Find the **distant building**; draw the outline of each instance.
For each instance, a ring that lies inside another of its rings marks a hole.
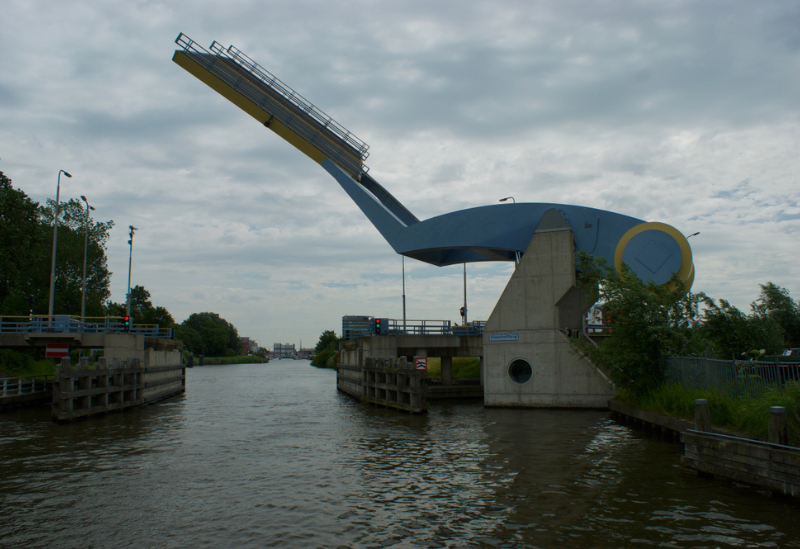
[[[273,356],[276,358],[293,358],[296,354],[295,344],[285,343],[275,343],[273,346]]]
[[[314,352],[314,348],[303,348],[301,347],[298,354],[298,358],[303,359],[309,359],[313,356]]]
[[[345,340],[346,340],[369,335],[370,320],[373,318],[369,316],[342,316],[342,333]]]
[[[260,347],[258,343],[248,337],[239,337],[242,344],[242,355],[254,354],[253,355],[260,353]]]

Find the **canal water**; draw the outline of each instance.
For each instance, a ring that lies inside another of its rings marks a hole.
[[[209,366],[187,370],[187,394],[146,408],[60,425],[51,423],[46,409],[0,413],[0,547],[60,548],[117,547],[539,547],[546,548],[641,547],[800,547],[800,504],[774,497],[753,488],[724,480],[700,478],[680,465],[680,447],[612,422],[607,412],[593,411],[484,409],[481,404],[433,404],[428,415],[412,416],[365,406],[335,391],[335,372],[311,367],[307,361],[284,361],[261,365]]]

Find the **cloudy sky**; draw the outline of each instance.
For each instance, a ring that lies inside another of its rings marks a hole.
[[[98,219],[116,222],[108,248],[114,301],[124,301],[127,288],[127,226],[136,225],[132,278],[180,322],[193,312],[215,311],[265,346],[281,340],[311,346],[325,328],[340,332],[342,314],[361,314],[402,318],[401,261],[328,173],[171,61],[181,31],[206,48],[215,40],[239,48],[370,145],[369,172],[420,219],[513,197],[519,202],[552,202],[591,206],[672,225],[691,238],[697,275],[694,288],[748,310],[762,283],[773,281],[800,299],[800,3],[784,1],[462,1],[290,0],[209,2],[4,0],[0,20],[0,169],[37,202],[54,197],[59,168],[75,176],[62,182],[62,198],[88,196]],[[461,266],[437,268],[406,260],[407,317],[457,320],[463,297]],[[467,266],[470,319],[487,319],[511,273],[509,263]]]

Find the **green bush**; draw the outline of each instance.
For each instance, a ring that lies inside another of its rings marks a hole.
[[[0,372],[11,377],[28,377],[50,375],[54,375],[56,363],[51,359],[36,360],[32,352],[7,349],[0,349]]]
[[[338,360],[338,349],[331,346],[318,352],[313,358],[311,362],[312,365],[320,367],[335,367]]]

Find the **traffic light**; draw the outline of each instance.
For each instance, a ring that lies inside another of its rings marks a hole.
[[[370,333],[376,335],[384,335],[388,334],[388,318],[373,318],[371,327],[370,328]]]
[[[131,317],[127,315],[123,317],[123,328],[125,332],[130,332],[131,324]]]

